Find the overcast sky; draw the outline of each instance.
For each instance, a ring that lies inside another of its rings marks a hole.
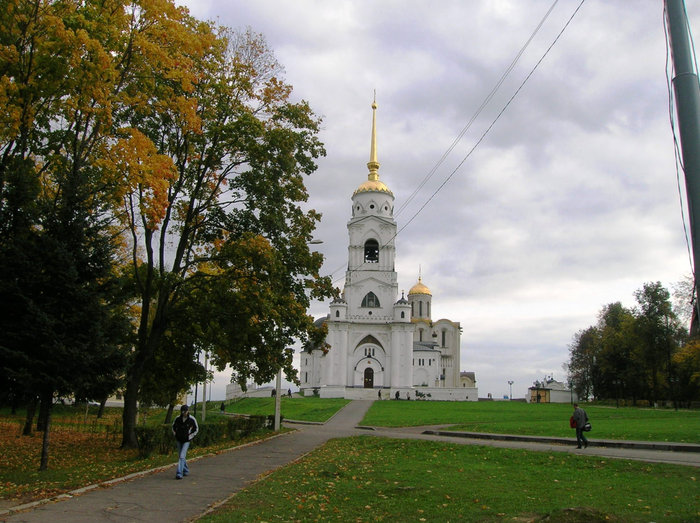
[[[433,319],[445,318],[462,323],[461,370],[475,371],[480,397],[508,395],[508,380],[513,380],[513,397],[524,397],[532,382],[550,375],[564,382],[572,335],[596,322],[601,307],[614,301],[634,306],[633,292],[648,281],[660,281],[669,288],[691,272],[677,184],[668,103],[663,5],[661,0],[588,0],[484,139],[474,147],[533,69],[578,7],[581,0],[560,0],[487,106],[408,206],[398,212],[471,120],[552,6],[552,0],[239,1],[233,0],[183,0],[195,16],[236,28],[249,27],[264,35],[286,72],[286,81],[294,86],[294,99],[305,99],[323,120],[321,136],[328,154],[307,182],[310,206],[324,215],[315,236],[324,243],[315,247],[327,257],[324,269],[342,289],[347,261],[347,230],[352,192],[367,177],[373,92],[376,88],[379,174],[395,195],[395,217],[401,232],[396,240],[399,287],[407,292],[417,281],[419,268],[433,295]],[[700,2],[687,2],[694,36],[700,31]],[[216,377],[213,398],[222,398],[228,375]],[[316,318],[328,313],[328,303],[318,303],[310,311]],[[450,175],[443,189],[425,204]]]

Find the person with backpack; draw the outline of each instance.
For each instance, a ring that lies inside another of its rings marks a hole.
[[[186,460],[187,451],[191,441],[198,432],[198,424],[194,417],[189,415],[189,410],[187,405],[182,405],[181,410],[181,415],[174,420],[172,427],[172,432],[176,439],[178,450],[178,465],[175,479],[179,480],[190,473]]]

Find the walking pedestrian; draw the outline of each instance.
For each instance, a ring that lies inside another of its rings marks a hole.
[[[176,439],[178,450],[178,465],[175,479],[179,480],[190,473],[186,460],[187,451],[191,441],[198,432],[198,424],[194,417],[189,415],[189,410],[187,405],[182,405],[181,410],[181,415],[174,420],[172,427],[173,434]]]
[[[588,441],[584,434],[584,425],[588,422],[588,418],[587,414],[585,410],[579,407],[577,403],[573,404],[574,409],[572,417],[572,424],[575,424],[576,435],[577,441],[577,448],[581,449],[583,444],[584,448],[588,446]]]

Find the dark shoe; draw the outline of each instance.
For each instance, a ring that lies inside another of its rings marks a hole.
[[[182,476],[178,475],[176,475],[175,478],[177,480],[181,480],[182,478]]]
[[[189,472],[185,472],[184,471],[183,476],[188,476],[189,474]]]
[[[582,448],[580,445],[575,448],[580,449]]]
[[[588,446],[588,442],[585,442],[584,444],[584,448],[587,448]]]

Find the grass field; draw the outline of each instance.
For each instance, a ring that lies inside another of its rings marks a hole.
[[[395,427],[403,426],[448,425],[454,430],[562,437],[574,437],[574,431],[568,426],[573,407],[565,404],[530,404],[519,402],[477,402],[383,401],[374,403],[362,421],[364,425]],[[617,439],[647,441],[662,441],[686,443],[700,443],[700,412],[687,410],[624,408],[582,405],[587,412],[593,426],[593,431],[587,435],[594,439]]]
[[[516,402],[375,401],[363,420],[362,425],[393,427],[433,425],[445,425],[454,430],[562,437],[573,437],[574,431],[568,426],[572,408],[569,404],[531,404]],[[700,415],[697,411],[664,409],[644,409],[629,407],[618,408],[592,405],[584,405],[594,428],[589,436],[594,439],[615,439],[688,443],[700,443]],[[283,418],[307,421],[326,421],[346,404],[348,400],[334,399],[283,397],[281,401],[281,410]],[[269,415],[274,414],[274,398],[247,398],[227,405],[227,412]]]
[[[480,451],[455,450],[437,452],[411,443],[358,438],[338,441],[310,456],[308,467],[317,467],[318,460],[329,462],[325,472],[296,476],[298,468],[286,472],[292,479],[281,477],[268,488],[264,480],[259,487],[288,492],[274,501],[278,517],[265,509],[258,516],[269,521],[282,520],[332,519],[330,510],[348,505],[340,517],[364,521],[385,518],[399,504],[406,521],[420,521],[420,514],[441,514],[425,516],[427,521],[447,521],[465,514],[472,519],[478,514],[498,519],[498,514],[526,513],[527,499],[541,496],[525,484],[541,483],[556,496],[541,506],[553,509],[572,506],[599,507],[589,502],[589,490],[606,500],[607,491],[637,484],[625,471],[659,487],[659,496],[667,498],[666,512],[662,512],[660,499],[640,485],[638,497],[625,490],[631,513],[615,507],[623,521],[682,520],[699,521],[697,494],[687,493],[689,484],[699,492],[695,479],[698,469],[629,463],[578,456],[566,457],[492,450],[479,446]],[[121,409],[107,409],[103,419],[95,419],[96,408],[85,409],[57,406],[53,418],[48,472],[38,472],[41,433],[26,437],[20,436],[24,412],[11,417],[6,409],[0,411],[0,450],[4,459],[0,471],[0,498],[7,505],[42,498],[123,475],[175,462],[174,454],[140,459],[134,450],[119,450],[121,435]],[[441,424],[472,431],[501,432],[573,437],[567,423],[571,409],[568,405],[534,405],[512,402],[476,402],[472,403],[401,401],[375,402],[362,423],[373,425],[395,426]],[[585,406],[595,427],[589,437],[700,443],[700,414],[696,411],[683,411]],[[282,413],[285,418],[320,421],[328,419],[348,402],[344,400],[324,400],[317,398],[282,398]],[[248,399],[227,405],[227,412],[266,414],[274,412],[274,398]],[[477,499],[483,502],[456,509],[456,500],[437,500],[454,489],[453,484],[464,484],[458,500]],[[161,424],[166,411],[157,409],[145,411],[139,423]],[[192,457],[233,447],[233,442],[223,442],[218,446],[193,448],[188,455]],[[448,463],[433,465],[434,456],[452,456],[446,460],[461,462],[460,468],[452,470]],[[376,465],[384,480],[369,478],[373,456],[382,458]],[[208,421],[220,416],[217,402],[206,412]],[[299,507],[315,506],[317,512],[313,518]],[[244,505],[251,515],[257,510],[252,500]],[[328,487],[343,493],[343,498],[329,496]],[[415,482],[415,470],[423,471],[425,481]],[[493,488],[473,485],[477,477]],[[678,499],[691,504],[688,510],[680,509]],[[298,501],[289,505],[277,505],[287,498]],[[395,489],[389,479],[392,474],[398,478]],[[586,473],[579,471],[578,464],[586,462]],[[513,508],[502,508],[510,497]],[[235,497],[236,503],[247,498],[243,494]],[[380,512],[366,512],[365,505]],[[534,510],[539,515],[551,509]],[[623,506],[622,497],[615,505]],[[571,499],[569,492],[579,493]]]
[[[392,522],[529,521],[549,515],[548,521],[632,521],[698,521],[700,517],[700,490],[697,479],[698,468],[605,459],[591,456],[530,452],[522,450],[460,445],[410,440],[392,440],[362,436],[331,441],[302,460],[282,468],[236,495],[215,513],[202,519],[206,522],[287,521],[384,521]]]

